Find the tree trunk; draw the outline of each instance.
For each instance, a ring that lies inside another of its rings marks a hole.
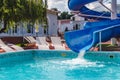
[[[4,25],[2,29],[0,31],[0,33],[6,32],[5,31],[7,27],[7,21],[4,20]]]

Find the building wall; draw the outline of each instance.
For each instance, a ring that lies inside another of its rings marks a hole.
[[[57,35],[57,29],[58,23],[57,22],[58,18],[57,20],[57,15],[51,14],[47,14],[48,22],[48,27],[49,25],[48,30],[48,35]]]
[[[32,26],[27,23],[19,23],[19,24],[16,29],[14,28],[9,28],[7,32],[5,33],[0,34],[0,36],[44,36],[47,34],[44,34],[44,29],[41,24],[38,24],[38,30],[35,29],[36,25],[36,24]],[[57,25],[58,27],[57,18],[57,12],[49,10],[48,11],[47,15],[48,21],[48,33],[47,31],[48,35],[57,35]],[[1,22],[0,27],[2,27],[2,23]]]
[[[72,16],[71,18],[73,25],[73,29],[75,30],[79,29],[83,29],[83,27],[85,23],[85,19],[84,18],[77,15]]]
[[[65,30],[67,27],[69,31],[74,30],[83,29],[83,27],[85,23],[85,21],[70,21],[72,22],[61,24],[59,24],[59,32],[65,32]]]
[[[83,27],[85,23],[85,21],[73,21],[73,29],[75,30],[79,29],[83,29]]]
[[[58,21],[59,26],[58,24],[59,33],[60,32],[65,32],[65,30],[67,27],[69,31],[72,30],[73,30],[73,23],[71,22],[65,23],[61,23],[61,21]]]
[[[120,15],[120,4],[118,4],[117,7],[117,13],[119,13]]]
[[[68,30],[74,30],[83,29],[83,27],[85,23],[85,19],[82,17],[75,15],[71,17],[71,20],[59,20],[58,22],[59,26],[58,24],[59,32],[65,32],[65,29],[68,28]]]

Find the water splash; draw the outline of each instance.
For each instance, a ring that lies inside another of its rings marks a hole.
[[[84,59],[84,56],[86,51],[85,50],[81,50],[79,54],[78,53],[78,58]]]
[[[82,68],[86,67],[84,68],[93,67],[104,67],[104,65],[102,64],[97,64],[100,62],[93,62],[88,60],[84,58],[84,56],[86,53],[86,51],[85,50],[81,50],[77,58],[71,59],[66,60],[58,61],[53,60],[52,63],[55,64],[59,64],[63,67],[58,67],[61,68],[65,68],[69,69],[67,68],[72,69],[76,69],[82,67]]]
[[[62,63],[72,65],[76,65],[87,66],[91,66],[96,65],[96,62],[91,62],[85,59],[84,58],[85,53],[86,51],[85,50],[81,50],[77,58],[70,60],[62,61]]]

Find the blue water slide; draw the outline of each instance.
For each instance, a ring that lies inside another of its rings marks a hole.
[[[101,21],[91,22],[87,22],[86,25],[85,25],[83,30],[79,30],[75,31],[66,32],[64,36],[65,36],[65,39],[67,44],[70,49],[78,53],[81,51],[79,50],[88,50],[93,46],[100,42],[99,36],[100,34],[99,32],[101,32],[101,40],[103,42],[110,40],[113,36],[114,37],[120,36],[120,19],[112,20],[105,20],[104,18],[100,18],[102,19]],[[71,10],[78,11],[78,9],[81,13],[86,14],[95,15],[99,16],[103,14],[102,12],[98,12],[90,10],[83,5],[93,2],[98,0],[69,0],[68,5]],[[106,13],[108,14],[104,14],[104,16],[110,17],[110,13]],[[88,11],[86,12],[85,10],[88,10]],[[91,12],[88,12],[89,11]],[[119,15],[118,16],[119,18]]]
[[[65,33],[65,38],[66,42],[69,47],[69,48],[78,53],[79,53],[80,50],[89,50],[90,48],[98,43],[99,43],[100,39],[99,38],[99,33],[101,29],[101,36],[102,36],[101,38],[102,42],[108,41],[109,40],[113,37],[116,37],[120,35],[120,26],[119,28],[120,24],[120,20],[105,20],[107,21],[93,22],[88,22],[85,26],[86,28],[82,30],[80,30],[68,32]],[[91,27],[90,27],[91,25],[95,25]],[[105,29],[107,30],[104,30]]]
[[[69,0],[68,2],[68,6],[70,10],[76,11],[80,11],[81,14],[90,15],[92,16],[82,16],[85,17],[92,18],[96,18],[100,20],[106,20],[110,19],[111,13],[107,12],[99,12],[92,10],[91,10],[84,5],[92,2],[99,1],[97,0]],[[117,14],[118,17],[120,17],[120,14]],[[103,16],[98,18],[99,17],[96,16]],[[108,17],[110,18],[107,18]]]

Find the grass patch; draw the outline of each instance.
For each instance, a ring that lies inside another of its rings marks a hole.
[[[15,45],[18,45],[16,46],[25,47],[26,45],[26,43],[20,43]]]
[[[117,47],[116,43],[115,45],[109,44],[101,44],[102,48],[103,47]],[[98,46],[99,48],[100,44],[97,44],[97,48]]]

